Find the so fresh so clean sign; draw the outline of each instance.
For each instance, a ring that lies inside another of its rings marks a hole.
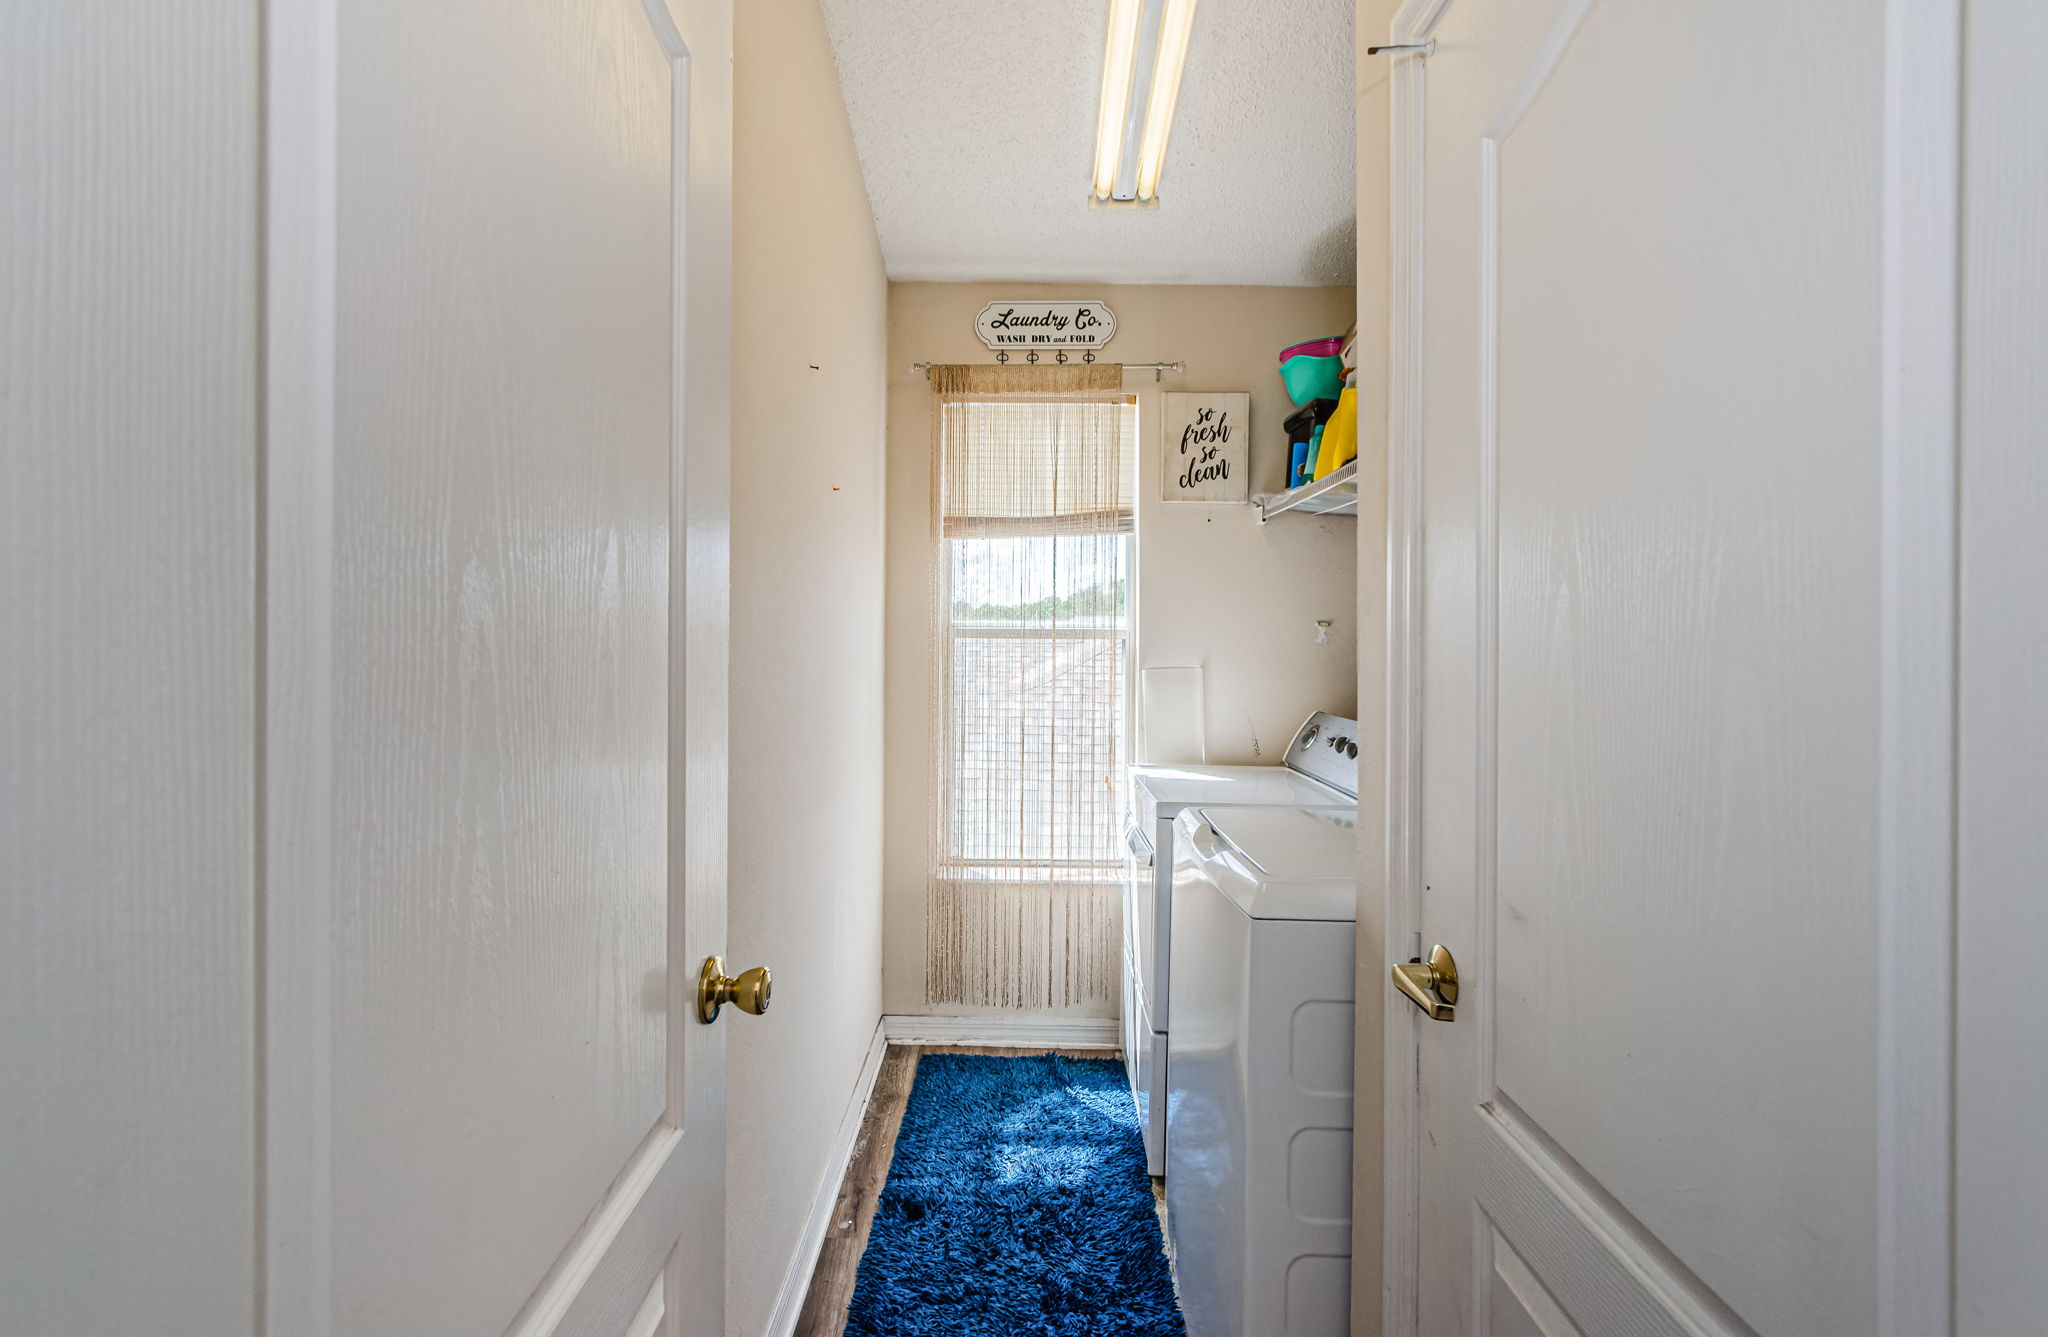
[[[1115,334],[1116,320],[1109,308],[1099,301],[1064,300],[1056,301],[993,301],[983,308],[976,321],[977,336],[991,349],[1099,349]]]
[[[1243,503],[1248,501],[1249,392],[1211,393],[1167,393],[1162,396],[1163,500],[1171,502]]]

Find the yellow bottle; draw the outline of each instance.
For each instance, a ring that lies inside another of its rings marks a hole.
[[[1358,429],[1357,388],[1348,386],[1341,391],[1337,406],[1323,429],[1320,448],[1312,478],[1319,480],[1356,457]]]

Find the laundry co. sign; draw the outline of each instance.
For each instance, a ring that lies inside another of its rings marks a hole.
[[[1112,312],[1101,301],[993,301],[981,310],[976,323],[977,335],[991,349],[1091,349],[1103,347],[1115,333],[1116,323]]]

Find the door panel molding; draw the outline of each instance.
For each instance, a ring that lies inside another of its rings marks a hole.
[[[1756,1337],[1755,1333],[1620,1205],[1597,1186],[1513,1101],[1502,1096],[1482,1107],[1483,1145],[1477,1149],[1486,1166],[1476,1180],[1487,1193],[1480,1206],[1496,1231],[1511,1244],[1539,1237],[1569,1263],[1537,1278],[1578,1326],[1592,1332],[1623,1332],[1642,1337]]]
[[[688,963],[724,952],[727,927],[730,586],[733,0],[644,0],[675,68],[673,240],[676,322],[672,461],[669,630],[675,671],[670,685],[669,776],[670,899],[669,959]],[[697,1020],[688,985],[670,981],[668,1119],[717,1154],[680,1156],[671,1162],[675,1185],[660,1188],[664,1201],[718,1205],[716,1214],[690,1219],[688,1239],[666,1256],[664,1333],[677,1337],[724,1332],[726,1239],[724,1025],[700,1025]],[[714,1075],[689,1081],[691,1071]]]
[[[1572,0],[1516,84],[1515,91],[1481,139],[1479,161],[1479,265],[1477,498],[1476,625],[1475,835],[1474,861],[1477,935],[1472,945],[1475,995],[1470,1013],[1477,1029],[1477,1074],[1475,1104],[1495,1099],[1496,968],[1495,914],[1497,910],[1499,753],[1499,523],[1500,152],[1540,96],[1594,4],[1594,0]]]
[[[261,1083],[257,1149],[260,1172],[259,1316],[262,1332],[277,1337],[330,1337],[334,1328],[332,1225],[332,979],[334,546],[337,137],[337,0],[274,0],[264,16],[264,169],[261,462],[255,511],[259,535],[258,927],[262,956],[258,1012]]]
[[[655,1186],[664,1179],[669,1165],[683,1139],[683,1132],[665,1119],[651,1130],[598,1206],[508,1330],[507,1337],[549,1337],[563,1330],[563,1321],[628,1227],[639,1217]],[[603,1331],[617,1332],[617,1325]],[[650,1214],[661,1215],[657,1206]]]
[[[659,1279],[649,1292],[625,1333],[625,1337],[655,1337],[662,1330],[667,1311],[665,1300],[665,1285]]]
[[[1492,1306],[1503,1292],[1542,1337],[1580,1337],[1580,1331],[1522,1258],[1482,1211],[1477,1211],[1479,1239],[1474,1256],[1482,1273],[1481,1284],[1474,1289],[1483,1307],[1476,1326],[1480,1332],[1491,1333],[1501,1331]]]
[[[1880,848],[1878,854],[1878,1316],[1880,1337],[1951,1332],[1954,1326],[1953,1167],[1955,994],[1956,730],[1959,455],[1958,410],[1963,19],[1961,0],[1889,0],[1886,9],[1883,265],[1882,560],[1879,691]]]

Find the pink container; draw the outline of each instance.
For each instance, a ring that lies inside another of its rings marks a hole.
[[[1340,336],[1312,340],[1289,347],[1281,352],[1279,361],[1283,363],[1294,356],[1317,357],[1339,357],[1344,339]]]

